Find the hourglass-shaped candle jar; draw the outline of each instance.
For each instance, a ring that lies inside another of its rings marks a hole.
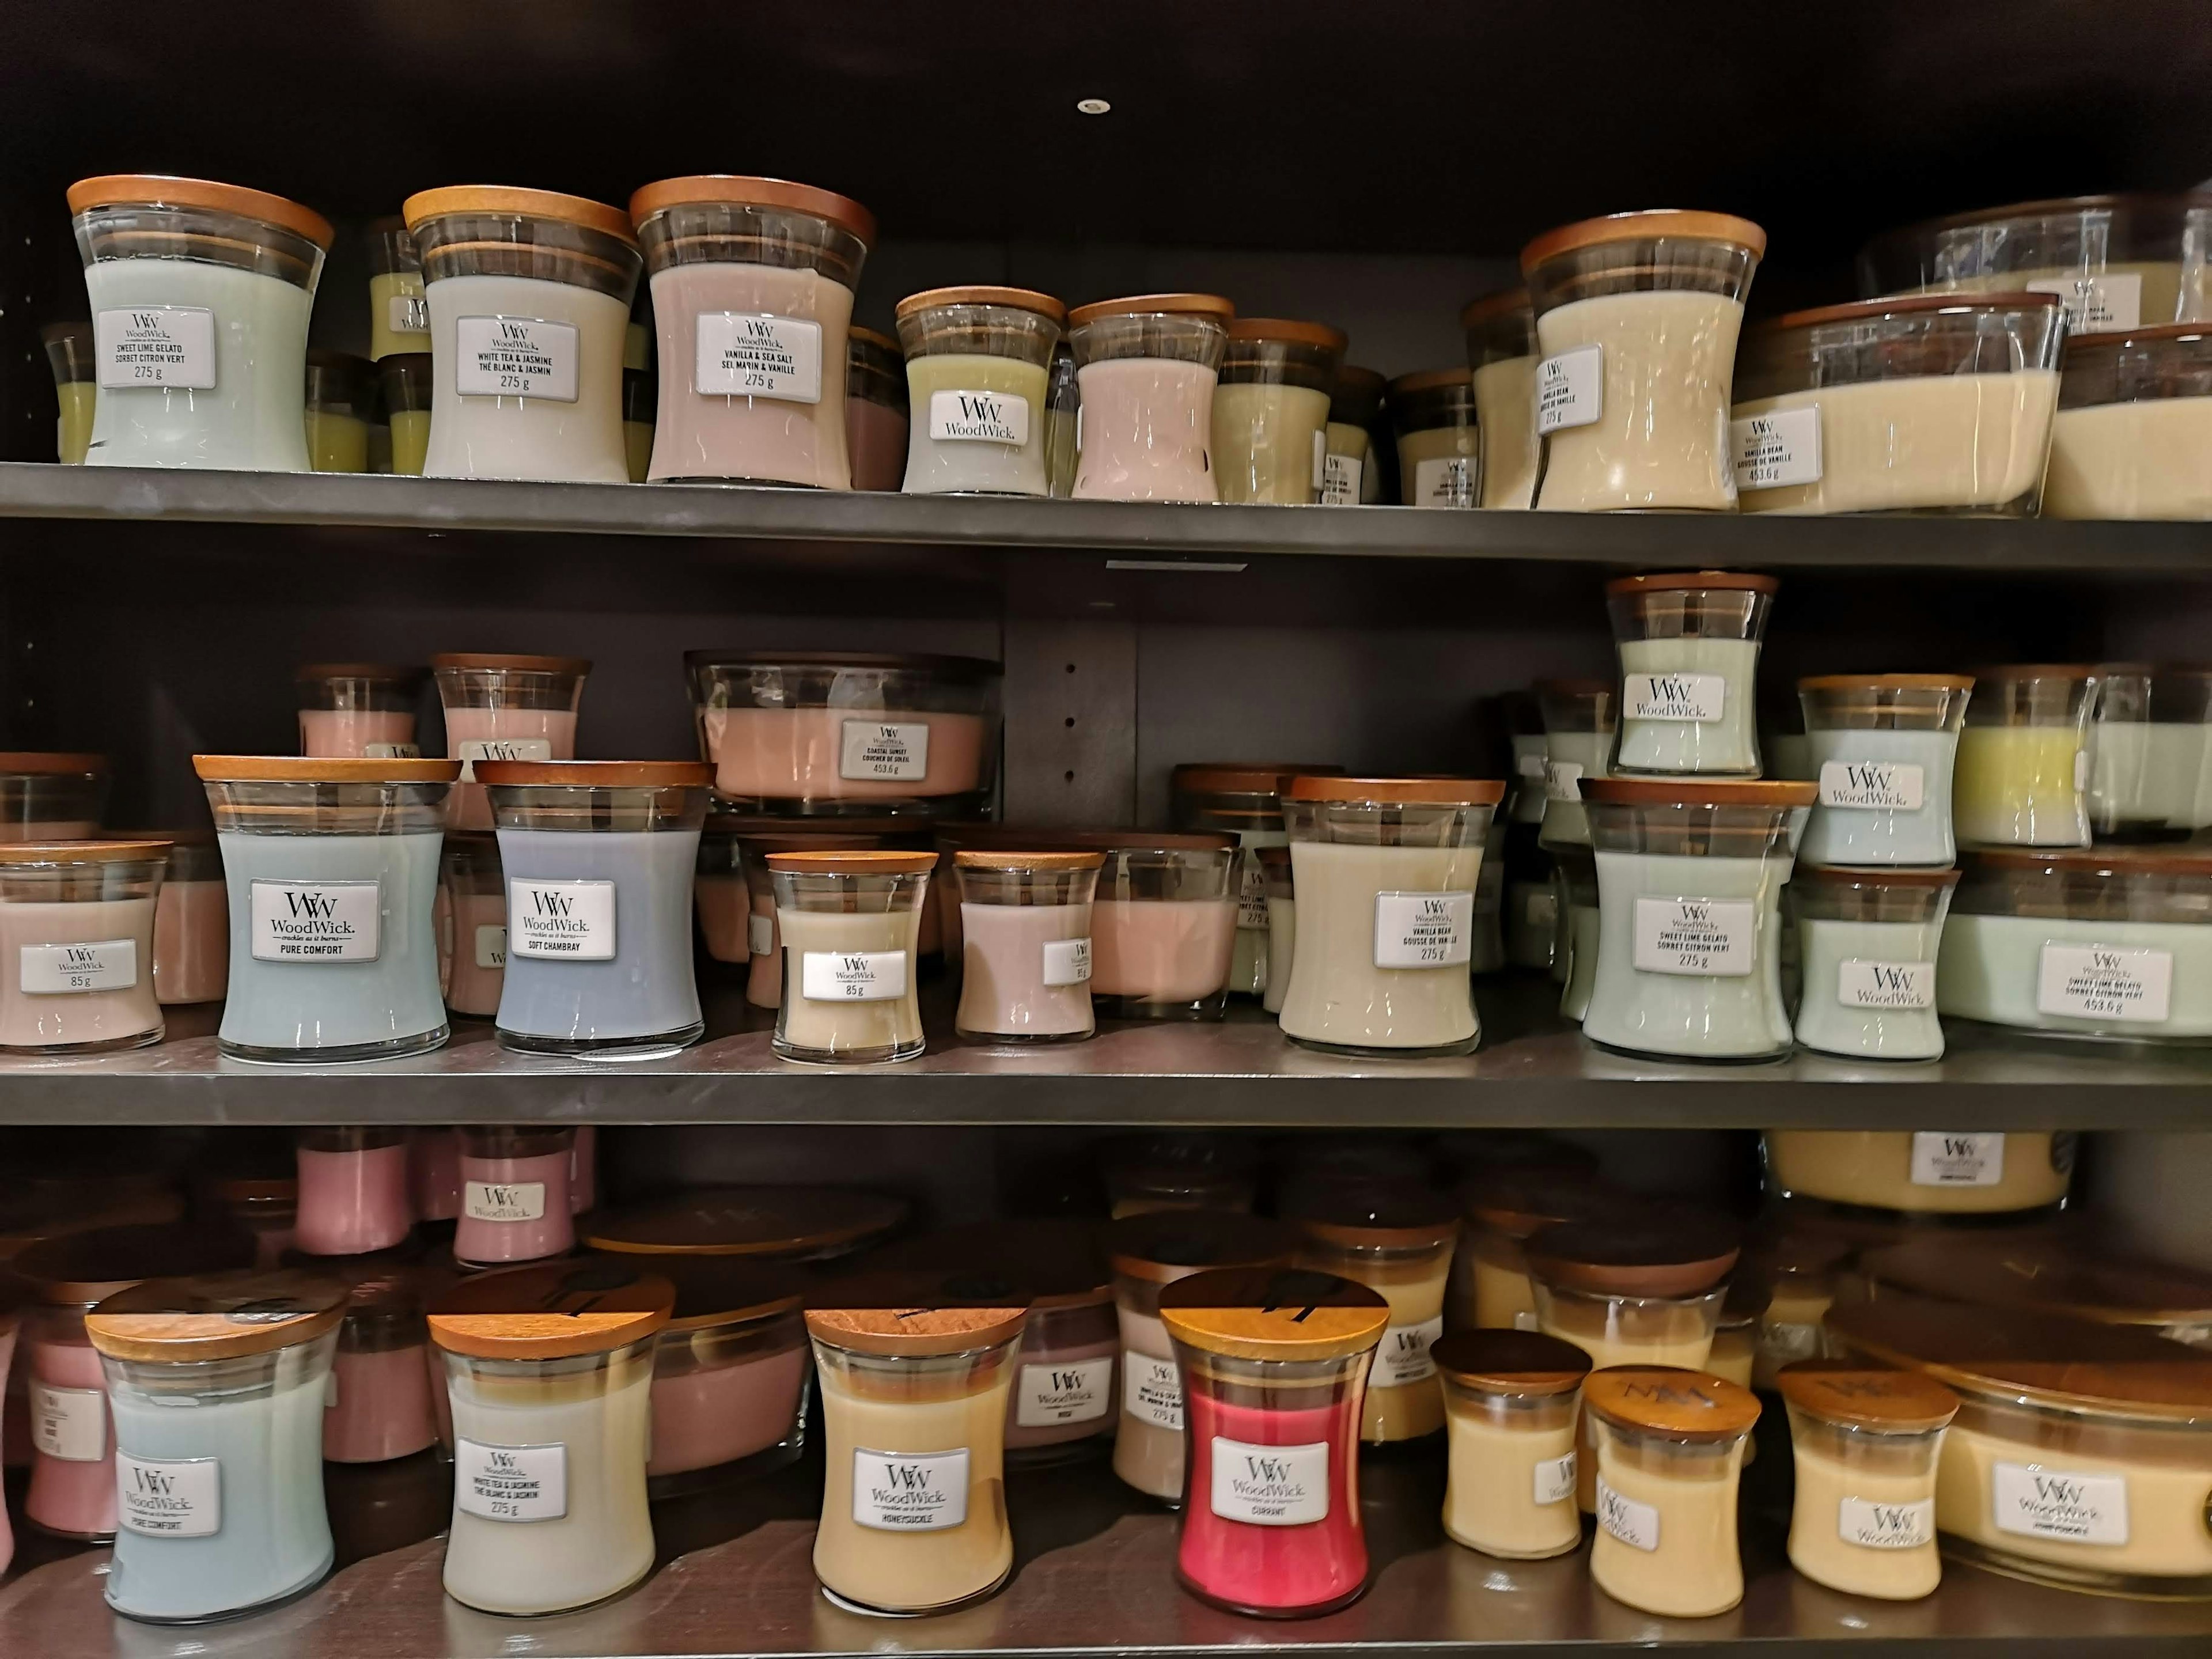
[[[990,1042],[1058,1042],[1087,1037],[1097,1029],[1091,1003],[1092,895],[1106,854],[1100,853],[962,851],[956,855],[963,944],[962,990],[955,1025],[961,1035]]]
[[[917,1058],[925,1046],[917,996],[920,915],[936,854],[878,850],[865,852],[783,852],[769,854],[781,941],[782,984],[774,1048],[784,1058],[834,1064],[863,1064]]]
[[[1611,769],[1622,776],[1695,774],[1756,778],[1761,770],[1757,743],[1755,678],[1760,645],[1778,580],[1769,576],[1720,572],[1692,572],[1622,578],[1607,585],[1621,679],[1618,733]]]
[[[911,422],[902,489],[908,494],[966,492],[1043,496],[1051,493],[1047,461],[1048,371],[1066,319],[1064,306],[1051,296],[1018,289],[979,287],[933,289],[906,297],[897,306],[897,324],[905,353],[905,381]]]
[[[365,663],[319,663],[301,665],[295,672],[302,756],[343,758],[395,758],[416,757],[421,752],[416,739],[416,712],[427,672],[423,669]]]
[[[1076,307],[1067,317],[1081,398],[1080,439],[1073,495],[1078,499],[1217,501],[1221,496],[1210,452],[1213,400],[1233,305],[1219,295],[1168,293],[1111,300]]]

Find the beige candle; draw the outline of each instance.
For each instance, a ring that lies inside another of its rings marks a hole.
[[[914,1058],[923,1051],[924,1041],[917,997],[917,965],[921,905],[935,854],[858,850],[770,853],[767,860],[775,889],[782,983],[774,1047],[785,1058],[846,1065]]]
[[[1467,1331],[1442,1339],[1431,1352],[1443,1383],[1449,1450],[1443,1523],[1449,1536],[1471,1548],[1508,1559],[1546,1558],[1574,1550],[1581,1541],[1580,1510],[1575,1500],[1576,1409],[1579,1388],[1590,1366],[1588,1356],[1572,1345],[1532,1332]]]
[[[1444,1195],[1418,1188],[1346,1187],[1303,1193],[1290,1207],[1289,1216],[1304,1234],[1297,1264],[1364,1284],[1382,1295],[1390,1306],[1389,1320],[1370,1370],[1363,1408],[1362,1438],[1370,1443],[1387,1443],[1431,1435],[1443,1426],[1443,1401],[1429,1349],[1442,1334],[1444,1291],[1460,1222],[1455,1206]]]
[[[1936,1379],[1914,1371],[1869,1370],[1860,1364],[1814,1360],[1789,1365],[1777,1378],[1788,1408],[1796,1469],[1794,1508],[1788,1548],[1792,1565],[1808,1577],[1839,1591],[1889,1600],[1917,1599],[1935,1590],[1941,1577],[1935,1526],[1936,1462],[1945,1428],[1960,1407],[1957,1395]]]
[[[1990,1213],[2040,1208],[2064,1200],[2071,1180],[2075,1136],[2067,1133],[2021,1132],[1767,1131],[1764,1149],[1770,1187],[1784,1194],[1869,1208],[1911,1212]]]
[[[1577,1170],[1546,1169],[1504,1170],[1476,1178],[1464,1191],[1466,1222],[1454,1265],[1453,1321],[1455,1328],[1537,1329],[1536,1299],[1522,1246],[1527,1239],[1546,1227],[1563,1222],[1620,1217],[1633,1200]]]
[[[1737,1544],[1736,1496],[1743,1444],[1761,1409],[1751,1393],[1716,1376],[1689,1370],[1638,1367],[1595,1371],[1583,1384],[1584,1411],[1596,1424],[1598,1527],[1590,1557],[1591,1578],[1610,1596],[1639,1610],[1664,1616],[1706,1617],[1725,1612],[1741,1601],[1744,1584]]]

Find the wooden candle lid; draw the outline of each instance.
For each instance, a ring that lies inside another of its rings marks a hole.
[[[1614,1367],[1592,1371],[1583,1383],[1582,1398],[1585,1407],[1611,1424],[1670,1438],[1695,1441],[1720,1441],[1738,1438],[1752,1428],[1760,1414],[1760,1404],[1750,1390],[1711,1374],[1668,1367]]]
[[[483,759],[475,763],[475,779],[489,787],[704,788],[712,783],[713,769],[708,763],[694,761],[542,761]]]
[[[1871,1368],[1856,1362],[1809,1358],[1783,1366],[1776,1376],[1778,1390],[1790,1404],[1820,1419],[1883,1433],[1923,1433],[1944,1427],[1953,1419],[1960,1402],[1953,1389],[1923,1371]]]
[[[1549,1284],[1585,1292],[1638,1297],[1687,1297],[1711,1291],[1724,1279],[1740,1255],[1740,1232],[1734,1222],[1719,1216],[1654,1212],[1612,1221],[1598,1220],[1557,1224],[1530,1236],[1524,1249],[1531,1271]]]
[[[1308,1184],[1296,1197],[1285,1216],[1310,1237],[1325,1243],[1356,1249],[1407,1250],[1444,1247],[1455,1240],[1461,1224],[1461,1208],[1449,1194],[1413,1185],[1352,1182],[1330,1186]]]
[[[321,214],[288,198],[255,189],[192,178],[154,174],[100,175],[79,180],[70,185],[65,197],[72,216],[109,206],[173,206],[223,211],[270,224],[304,238],[327,252],[335,241],[334,228]]]
[[[879,1356],[921,1358],[971,1352],[996,1346],[1020,1336],[1029,1315],[1028,1304],[1001,1277],[956,1271],[888,1270],[848,1276],[821,1286],[808,1297],[805,1320],[810,1334],[830,1346]]]
[[[796,1259],[826,1255],[891,1231],[906,1219],[910,1206],[902,1199],[863,1190],[817,1186],[733,1186],[702,1188],[594,1216],[584,1242],[594,1249],[615,1253],[751,1255]]]
[[[194,1363],[251,1355],[307,1342],[335,1329],[343,1316],[349,1295],[346,1286],[335,1279],[295,1270],[278,1269],[147,1279],[103,1299],[84,1317],[87,1337],[103,1356],[137,1362]]]
[[[1438,1370],[1457,1383],[1489,1392],[1538,1395],[1571,1393],[1580,1386],[1593,1367],[1589,1354],[1571,1342],[1539,1332],[1501,1328],[1463,1330],[1442,1338],[1431,1346],[1430,1357]]]
[[[472,1357],[514,1360],[553,1359],[612,1351],[654,1335],[668,1323],[676,1295],[670,1281],[619,1260],[595,1257],[547,1262],[472,1275],[447,1288],[429,1308],[428,1321],[433,1340],[440,1347]]]
[[[1328,1273],[1290,1268],[1243,1268],[1202,1272],[1178,1279],[1160,1292],[1160,1316],[1172,1337],[1203,1352],[1254,1360],[1317,1360],[1355,1355],[1374,1349],[1389,1322],[1389,1304],[1377,1291]]]
[[[462,762],[451,758],[348,758],[257,756],[194,755],[192,761],[196,774],[204,781],[229,782],[282,782],[338,784],[450,784],[459,780]]]
[[[818,850],[771,852],[765,858],[771,871],[799,874],[846,876],[894,876],[925,873],[934,869],[939,855],[931,852],[912,852],[885,849]]]

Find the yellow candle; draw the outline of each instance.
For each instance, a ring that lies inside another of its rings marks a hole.
[[[1998,845],[2085,846],[2091,841],[2083,792],[2087,764],[2081,731],[2077,725],[1969,726],[1960,732],[1955,769],[1953,805],[1955,832],[1962,842]]]

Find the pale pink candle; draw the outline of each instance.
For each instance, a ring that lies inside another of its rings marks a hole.
[[[296,1152],[299,1191],[297,1233],[300,1249],[313,1255],[351,1255],[388,1248],[404,1240],[411,1229],[408,1149],[403,1131],[307,1131]]]
[[[656,1374],[650,1395],[653,1425],[648,1476],[660,1476],[711,1468],[765,1450],[793,1433],[808,1357],[804,1345],[795,1341],[783,1351],[718,1365],[711,1364],[673,1375]]]
[[[71,1537],[98,1538],[115,1532],[117,1504],[112,1423],[106,1403],[105,1378],[99,1354],[87,1342],[32,1340],[25,1343],[32,1388],[31,1405],[34,1445],[31,1479],[24,1501],[25,1519],[43,1530]]]
[[[459,1215],[461,1139],[459,1129],[438,1127],[410,1130],[408,1148],[410,1185],[413,1212],[418,1218],[428,1221],[451,1219]]]
[[[991,724],[984,715],[962,713],[825,708],[708,708],[701,716],[710,757],[716,764],[715,790],[727,799],[757,800],[873,800],[930,799],[975,793],[981,787]],[[843,775],[860,768],[846,766],[848,725],[866,727],[882,724],[928,728],[921,775],[881,779]]]
[[[416,753],[416,714],[410,710],[363,708],[302,708],[298,711],[302,756],[339,758],[392,757]]]
[[[462,1207],[453,1247],[456,1261],[473,1265],[529,1261],[560,1255],[574,1243],[570,1194],[573,1134],[563,1131],[464,1131],[465,1148],[461,1159]],[[509,1150],[488,1156],[495,1146]]]
[[[121,1044],[157,1038],[163,1026],[153,982],[155,896],[149,892],[144,897],[62,902],[0,902],[0,1047],[35,1049]]]
[[[535,708],[465,706],[446,708],[447,757],[464,760],[462,779],[450,795],[448,822],[453,830],[488,830],[495,827],[485,790],[473,781],[473,763],[478,759],[567,760],[574,758],[576,714],[573,710]]]
[[[228,911],[225,884],[219,880],[165,881],[157,895],[154,928],[153,985],[157,1000],[163,1005],[180,1005],[219,1000],[226,994],[228,962]]]
[[[1093,971],[1088,954],[1066,949],[1068,941],[1088,941],[1091,933],[1091,904],[1006,904],[963,902],[960,907],[963,939],[962,991],[955,1023],[961,1034],[979,1036],[1060,1036],[1085,1034],[1095,1030],[1090,979],[1075,977]]]
[[[1220,991],[1226,982],[1235,940],[1237,907],[1235,900],[1096,900],[1091,913],[1092,961],[1091,993],[1173,1005],[1200,1001]],[[963,915],[963,928],[973,921]]]
[[[1079,368],[1082,441],[1073,492],[1074,498],[1213,502],[1220,499],[1209,449],[1217,372],[1201,363],[1156,358],[1121,358],[1084,364]]]
[[[437,1435],[423,1342],[380,1349],[349,1349],[343,1337],[333,1360],[331,1388],[334,1395],[324,1414],[323,1455],[328,1461],[352,1463],[385,1462],[427,1449]]]
[[[496,1015],[503,981],[506,949],[506,901],[504,892],[462,892],[451,897],[453,954],[445,1000],[450,1008],[459,1012],[483,1017]]]
[[[715,961],[742,964],[750,959],[749,934],[752,910],[747,885],[741,877],[733,873],[695,878],[694,895],[701,931],[708,954]]]

